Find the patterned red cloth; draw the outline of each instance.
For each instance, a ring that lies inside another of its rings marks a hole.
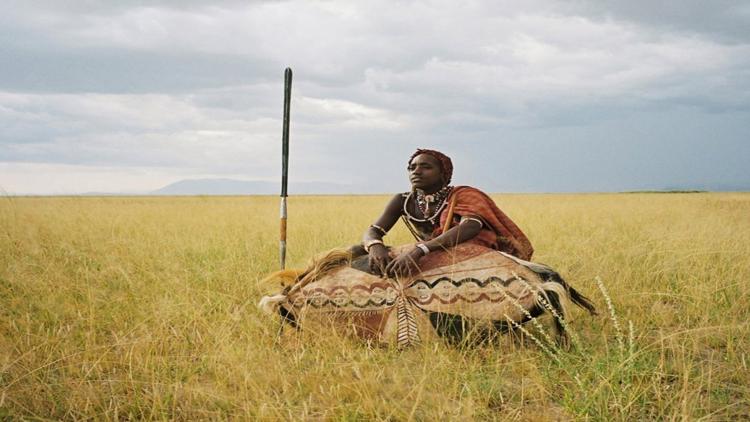
[[[482,220],[484,224],[479,234],[468,242],[477,244],[508,253],[524,260],[531,260],[534,250],[529,240],[521,230],[506,214],[501,211],[490,197],[478,189],[467,186],[456,186],[447,199],[448,204],[441,214],[440,219],[440,224],[433,233],[433,237],[440,235],[448,215],[450,204],[455,196],[456,201],[454,209],[454,222],[459,220],[461,216],[476,217]]]

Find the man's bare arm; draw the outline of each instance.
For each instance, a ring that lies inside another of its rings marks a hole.
[[[382,232],[377,228],[372,226],[368,227],[363,236],[363,245],[373,240],[382,240],[383,236],[393,227],[402,213],[404,199],[401,194],[398,194],[393,197],[386,206],[386,207],[382,215],[375,221],[374,225],[384,230]]]
[[[473,238],[479,233],[482,227],[482,223],[473,219],[465,220],[433,239],[424,243],[431,251],[442,250],[449,248]]]
[[[369,255],[369,264],[370,268],[374,273],[382,275],[385,274],[385,269],[391,260],[387,250],[382,241],[383,236],[391,229],[401,215],[403,207],[404,198],[400,195],[395,195],[387,205],[382,215],[377,219],[375,223],[366,230],[363,236],[363,244]]]

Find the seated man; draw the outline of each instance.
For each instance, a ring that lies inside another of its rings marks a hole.
[[[412,191],[395,195],[387,205],[382,215],[364,233],[362,246],[369,256],[370,269],[377,274],[392,276],[410,274],[417,270],[417,260],[433,251],[442,250],[464,242],[469,242],[508,253],[524,260],[529,260],[534,252],[528,239],[515,223],[502,212],[490,197],[477,189],[467,186],[450,187],[453,168],[450,158],[435,150],[419,149],[409,158],[408,169]],[[399,218],[403,220],[419,243],[412,248],[392,258],[381,240]]]

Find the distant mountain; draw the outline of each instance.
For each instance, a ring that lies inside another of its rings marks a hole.
[[[173,183],[151,192],[152,195],[271,195],[280,193],[280,182],[252,181],[247,181],[231,179],[187,179]],[[332,194],[355,193],[357,188],[351,185],[321,182],[290,182],[289,187],[290,194]]]

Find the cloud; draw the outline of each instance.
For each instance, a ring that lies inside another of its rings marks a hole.
[[[401,184],[402,159],[416,146],[439,146],[453,150],[490,144],[503,133],[521,142],[561,143],[554,131],[575,128],[583,139],[599,138],[596,126],[604,121],[612,129],[641,124],[649,113],[703,119],[710,115],[725,116],[711,121],[733,128],[726,139],[739,139],[748,129],[735,116],[749,111],[750,90],[750,9],[738,3],[667,2],[661,3],[507,1],[358,3],[341,1],[285,1],[149,2],[135,0],[119,2],[13,2],[0,20],[0,160],[9,163],[41,163],[120,169],[168,168],[179,174],[241,174],[246,178],[275,179],[281,122],[282,71],[287,65],[295,68],[292,132],[298,177],[333,181],[343,173],[358,183]],[[681,139],[667,136],[657,141],[676,149]],[[385,172],[384,163],[396,163]]]
[[[174,171],[176,169],[163,169],[151,167],[133,168],[98,166],[89,166],[43,163],[6,163],[0,163],[0,193],[16,195],[31,194],[43,194],[64,195],[99,192],[104,193],[143,194],[172,182],[195,175],[195,173]]]
[[[561,8],[569,13],[581,14],[599,20],[613,20],[627,21],[663,32],[678,32],[688,34],[695,34],[728,43],[747,43],[750,38],[750,7],[747,3],[730,0],[719,0],[708,2],[697,0],[667,0],[656,2],[641,0],[622,1],[614,0],[585,0],[581,1],[561,3]]]
[[[191,96],[178,97],[159,94],[145,95],[79,94],[18,94],[0,93],[0,119],[3,123],[4,148],[0,160],[118,166],[183,166],[195,169],[237,169],[248,165],[247,157],[270,153],[271,138],[276,138],[277,121],[262,116],[252,119],[245,118],[240,111],[195,105]],[[255,165],[263,169],[263,160],[258,159]]]
[[[337,125],[347,128],[358,130],[374,129],[395,130],[401,129],[408,124],[405,117],[385,109],[371,107],[350,101],[335,99],[304,97],[304,96],[295,98],[295,104],[299,114],[303,116],[303,121],[308,125],[322,126]]]

